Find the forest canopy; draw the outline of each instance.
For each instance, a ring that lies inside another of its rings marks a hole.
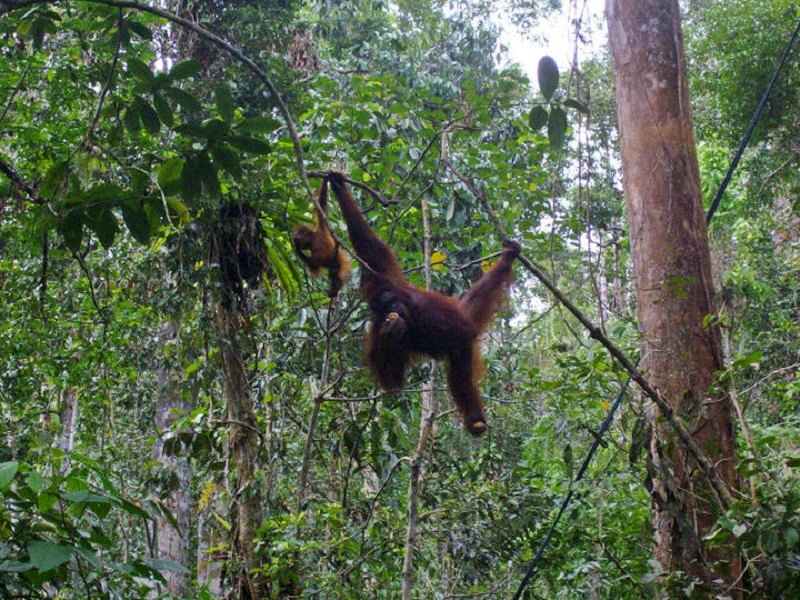
[[[800,274],[798,8],[790,0],[607,1],[450,2],[363,0],[287,1],[0,0],[0,438],[0,596],[12,598],[522,598],[790,598],[800,596],[800,379]],[[331,172],[341,173],[371,231],[391,248],[408,287],[373,294],[359,281],[384,281],[395,263],[366,259],[343,206],[318,194]],[[438,330],[466,335],[485,411],[471,437],[454,403],[454,362],[433,351]],[[486,332],[443,324],[462,295],[505,260],[514,263],[509,298],[500,304],[507,280],[498,283]],[[380,342],[424,336],[428,346],[395,389],[383,389],[370,374],[371,326]],[[298,228],[330,233],[323,243],[354,271],[339,289],[296,254]],[[422,289],[452,297],[431,308]],[[705,213],[719,191],[720,204],[707,227]]]

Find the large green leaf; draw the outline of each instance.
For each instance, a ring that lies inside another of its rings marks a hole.
[[[158,170],[158,184],[164,194],[168,196],[175,194],[181,189],[181,173],[184,166],[184,162],[182,158],[178,157],[174,157],[165,161]]]
[[[143,244],[147,244],[150,237],[150,222],[147,214],[145,210],[138,201],[129,201],[122,205],[122,213],[123,219],[131,234],[137,241]]]
[[[242,173],[242,169],[239,157],[233,150],[224,146],[213,146],[210,150],[215,162],[219,164],[219,166],[227,171],[236,178],[241,177]]]
[[[529,123],[531,128],[536,131],[542,128],[548,121],[548,112],[543,106],[534,106],[529,113]]]
[[[155,76],[148,65],[141,61],[135,58],[129,58],[127,61],[128,70],[138,79],[149,84],[154,80]]]
[[[8,487],[18,470],[19,464],[17,461],[10,461],[6,462],[0,463],[0,489],[4,489]]]
[[[36,568],[43,572],[51,570],[65,563],[70,559],[72,552],[72,548],[67,546],[56,544],[45,540],[41,541],[31,541],[28,545],[28,550],[31,564]]]
[[[558,87],[559,79],[559,71],[555,60],[548,56],[544,56],[539,61],[537,70],[538,82],[541,93],[546,100],[550,100],[553,94]]]
[[[169,75],[172,80],[178,80],[187,78],[200,72],[202,68],[198,61],[192,59],[177,63],[170,71]]]
[[[184,200],[191,203],[201,195],[202,187],[202,174],[198,160],[194,157],[189,157],[186,161],[181,172],[180,180],[181,190]]]
[[[119,230],[117,220],[110,208],[104,207],[94,215],[91,219],[87,219],[87,225],[96,234],[98,239],[105,249],[109,249],[113,244],[114,239]]]
[[[79,252],[83,235],[83,210],[71,209],[59,222],[59,231],[63,237],[66,247],[74,252]]]
[[[128,28],[141,38],[147,40],[152,40],[152,33],[149,27],[140,22],[130,19],[126,21]]]
[[[567,116],[563,109],[557,107],[552,109],[548,122],[548,136],[550,143],[551,149],[557,150],[563,147],[566,137],[567,123]]]
[[[124,117],[124,122],[126,127],[131,134],[134,135],[138,134],[141,129],[141,117],[138,103],[135,101],[127,107]]]
[[[167,101],[161,93],[155,93],[153,96],[153,105],[160,120],[162,122],[168,127],[172,127],[174,120],[174,115],[172,109]]]
[[[266,141],[246,136],[240,136],[228,136],[226,139],[230,144],[246,152],[256,154],[266,154],[271,151],[271,147]]]
[[[235,126],[236,130],[241,132],[261,134],[269,133],[278,128],[281,124],[279,121],[271,117],[255,117],[245,119]]]
[[[69,173],[69,161],[61,161],[54,164],[46,173],[39,190],[41,195],[46,198],[53,198],[55,193],[65,181]]]
[[[230,88],[226,82],[223,81],[218,83],[214,90],[217,109],[224,122],[231,123],[233,119],[235,106],[232,93]]]
[[[183,111],[187,112],[194,115],[202,109],[201,103],[190,93],[175,87],[169,87],[164,89],[164,93],[179,105]]]
[[[142,122],[146,130],[152,135],[158,135],[160,128],[160,121],[157,113],[150,103],[141,97],[137,97],[135,102],[138,106]]]

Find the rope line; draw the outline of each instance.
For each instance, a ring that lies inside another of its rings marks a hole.
[[[798,24],[785,48],[780,61],[771,78],[756,110],[751,119],[746,133],[742,139],[738,149],[707,213],[706,218],[706,224],[708,225],[712,219],[717,209],[722,197],[741,158],[745,149],[748,145],[752,134],[759,120],[770,95],[777,81],[778,76],[787,59],[791,49],[800,31],[800,20],[798,20]]]
[[[551,540],[563,514],[568,507],[575,495],[575,485],[581,481],[599,446],[603,436],[609,428],[625,394],[630,383],[630,377],[628,377],[619,392],[596,435],[588,453],[568,493],[563,500],[546,536],[529,565],[512,600],[520,600],[522,594],[532,578]],[[741,141],[737,151],[706,215],[706,225],[710,223],[718,207],[722,197],[741,158],[750,141],[753,132],[762,114],[763,110],[776,83],[780,72],[786,62],[792,47],[800,32],[800,18],[793,34],[785,48],[780,61],[771,78],[757,108],[752,117],[747,131]],[[637,358],[636,367],[640,363]]]
[[[602,438],[612,423],[614,415],[620,404],[629,386],[631,379],[629,376],[622,386],[615,400],[600,427],[588,453],[579,470],[567,495],[562,502],[557,514],[545,538],[527,569],[525,574],[512,600],[518,600],[527,585],[550,542],[561,517],[575,495],[574,485],[581,481],[599,446]],[[638,366],[639,360],[634,363]]]

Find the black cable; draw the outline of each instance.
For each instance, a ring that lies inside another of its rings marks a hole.
[[[596,435],[593,443],[567,495],[562,502],[546,536],[528,567],[522,580],[512,600],[520,600],[522,593],[529,582],[550,542],[561,517],[575,495],[574,485],[581,480],[598,448],[602,437],[608,429],[630,383],[629,377],[622,387]],[[725,177],[716,194],[706,218],[707,225],[710,223],[743,153],[749,143],[751,136],[777,80],[779,74],[800,31],[800,19],[797,26],[784,51],[780,61],[770,80],[758,106],[751,120],[747,131],[740,144],[736,154],[730,165]],[[638,367],[639,360],[635,362]]]
[[[717,209],[722,197],[739,162],[744,151],[749,143],[752,134],[778,78],[778,76],[788,57],[791,48],[800,32],[800,19],[797,26],[784,51],[780,61],[772,76],[757,108],[750,121],[747,131],[740,144],[736,154],[730,165],[726,174],[706,215],[706,224],[708,225],[713,217]]]
[[[543,555],[552,537],[561,517],[573,498],[575,491],[574,485],[581,481],[593,457],[600,445],[601,439],[608,429],[630,383],[631,379],[629,377],[622,386],[615,400],[595,436],[591,447],[567,495],[562,502],[558,512],[546,536],[528,567],[524,576],[512,600],[518,600],[527,585]],[[637,358],[636,365],[640,362]]]

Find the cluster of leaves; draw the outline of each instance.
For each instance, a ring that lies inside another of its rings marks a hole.
[[[165,569],[185,570],[184,566],[157,559],[136,557],[126,562],[119,562],[103,557],[103,552],[114,549],[120,541],[109,536],[109,523],[123,515],[142,523],[152,520],[157,512],[171,519],[171,514],[151,501],[141,505],[126,498],[101,466],[87,457],[73,452],[69,458],[54,452],[48,469],[16,461],[0,463],[0,537],[2,541],[4,558],[0,563],[0,587],[5,595],[14,596],[51,587],[65,592],[81,581],[78,589],[90,593],[107,593],[112,590],[119,594],[146,593],[154,589],[157,582],[166,583],[161,571]]]
[[[528,118],[531,129],[538,131],[546,125],[548,138],[552,150],[560,150],[564,145],[567,136],[568,120],[565,108],[572,108],[584,113],[588,113],[588,108],[578,100],[569,98],[560,103],[555,95],[559,85],[559,71],[555,60],[548,56],[544,56],[539,61],[537,71],[539,90],[547,104],[548,108],[540,104],[535,105],[529,112]]]

